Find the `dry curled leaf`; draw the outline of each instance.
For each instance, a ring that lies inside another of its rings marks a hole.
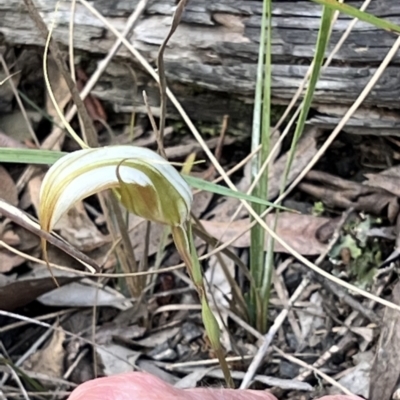
[[[18,308],[26,305],[37,299],[40,296],[54,289],[54,281],[48,272],[47,267],[46,269],[47,275],[34,274],[38,271],[33,271],[27,274],[18,277],[18,280],[10,281],[10,280],[0,284],[0,310],[12,311]],[[79,279],[79,277],[68,276],[66,273],[65,276],[58,275],[57,278],[59,285],[63,285],[72,281]]]
[[[371,186],[378,187],[387,191],[399,197],[400,197],[400,165],[395,165],[397,166],[392,167],[377,174],[364,174],[367,179],[365,183],[366,185]]]
[[[317,234],[320,228],[331,221],[327,218],[318,217],[310,215],[303,215],[286,212],[282,212],[279,216],[276,233],[294,249],[302,255],[316,255],[320,254],[325,250],[327,245],[319,240]],[[208,233],[216,238],[225,242],[229,240],[245,230],[250,223],[247,218],[242,220],[234,221],[230,224],[227,222],[209,221],[203,220],[201,222]],[[231,245],[240,248],[250,247],[250,232],[247,231]],[[275,242],[275,252],[288,252],[279,243]],[[266,222],[269,226],[273,226],[274,214],[268,214]],[[268,236],[266,234],[265,246],[267,246]]]
[[[24,263],[25,259],[24,258],[9,251],[4,249],[0,249],[0,271],[1,273],[5,273],[10,271],[14,268]]]
[[[30,130],[28,129],[27,122],[23,114],[20,110],[16,110],[11,113],[0,116],[0,131],[4,132],[4,136],[0,139],[2,143],[1,147],[18,148],[23,148],[27,146],[22,143],[32,142],[32,138]],[[34,111],[27,111],[27,116],[33,129],[36,129],[42,117],[41,113]]]
[[[0,147],[13,148],[25,148],[28,147],[20,142],[20,141],[13,138],[4,133],[5,132],[0,131]]]
[[[8,172],[4,167],[0,165],[0,197],[8,203],[14,206],[18,206],[18,192],[14,181]]]
[[[37,351],[29,358],[25,361],[24,366],[28,370],[52,377],[61,378],[63,374],[63,367],[65,352],[63,345],[66,336],[61,327],[60,329],[55,330],[49,343],[42,349]]]
[[[377,215],[381,215],[383,211],[386,211],[389,220],[393,222],[397,215],[399,210],[399,204],[396,196],[383,189],[376,187],[368,186],[355,182],[343,179],[325,172],[319,171],[310,171],[306,176],[307,181],[299,184],[298,188],[322,201],[328,207],[345,209],[354,208],[355,210],[370,213]]]
[[[317,151],[317,138],[321,131],[314,127],[307,130],[299,142],[295,154],[294,160],[287,179],[288,186],[295,179],[311,160]],[[289,151],[277,159],[270,167],[268,175],[268,200],[272,200],[278,196],[280,190],[282,179],[281,179],[287,164]],[[219,221],[229,221],[236,212],[240,204],[240,200],[230,197],[220,199],[220,203],[215,206],[208,214],[207,218],[214,216]],[[251,181],[251,174],[250,163],[245,168],[245,175],[237,186],[239,190],[246,191],[250,187]],[[246,217],[249,214],[243,206],[238,218]],[[278,139],[273,137],[273,142]]]
[[[95,121],[101,120],[103,121],[107,121],[107,115],[100,101],[93,95],[89,94],[84,100],[84,103],[86,107],[90,117]],[[82,68],[76,68],[77,82],[77,86],[79,91],[81,91],[87,82],[88,78],[85,72]]]
[[[60,109],[62,111],[71,99],[71,94],[66,82],[63,77],[55,62],[51,58],[48,61],[48,76],[53,92],[53,94]],[[49,115],[53,118],[56,123],[61,123],[59,115],[52,102],[50,96],[46,93],[46,110]]]

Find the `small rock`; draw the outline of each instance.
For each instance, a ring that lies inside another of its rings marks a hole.
[[[202,332],[198,326],[192,322],[186,322],[182,325],[181,332],[181,333],[183,337],[183,342],[187,344],[191,343],[194,340],[202,336]]]

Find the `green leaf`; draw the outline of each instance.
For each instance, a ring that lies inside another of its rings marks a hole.
[[[186,180],[189,185],[197,189],[203,190],[229,197],[232,197],[240,200],[244,200],[255,203],[273,207],[282,210],[289,211],[293,211],[285,207],[280,206],[266,200],[261,199],[257,197],[253,196],[237,191],[237,192],[230,189],[201,179],[186,175],[183,175],[184,179]]]
[[[66,155],[67,153],[58,151],[46,150],[26,149],[0,148],[0,162],[12,163],[31,164],[48,164],[50,165],[57,161],[60,158]]]
[[[310,0],[316,3],[323,5],[332,9],[353,17],[382,29],[395,32],[400,33],[400,26],[366,12],[361,11],[358,9],[349,5],[340,3],[335,0]]]

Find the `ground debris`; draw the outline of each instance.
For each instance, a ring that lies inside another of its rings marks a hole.
[[[400,312],[387,308],[383,319],[383,323],[379,340],[377,346],[375,358],[372,364],[371,371],[371,378],[369,390],[369,400],[390,400],[394,392],[397,383],[400,377]],[[399,282],[393,287],[392,300],[395,304],[400,304],[400,284]]]

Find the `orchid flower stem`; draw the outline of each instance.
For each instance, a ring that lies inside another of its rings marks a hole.
[[[119,228],[119,233],[120,233],[123,245],[123,251],[117,251],[117,254],[121,263],[121,266],[125,273],[138,272],[138,267],[132,245],[129,236],[126,222],[125,222],[116,194],[113,192],[109,194],[109,200],[115,219],[116,224]],[[141,295],[143,288],[141,284],[142,281],[140,275],[136,278],[130,279],[126,277],[126,282],[132,296],[137,297]],[[117,236],[115,232],[115,237]]]
[[[218,359],[225,378],[226,383],[229,388],[234,388],[233,380],[227,363],[224,354],[220,339],[220,328],[216,319],[210,307],[205,288],[200,264],[198,258],[193,238],[191,222],[187,221],[187,230],[180,226],[171,228],[176,247],[181,257],[187,266],[188,272],[196,288],[201,303],[203,323],[209,340],[214,352]]]

